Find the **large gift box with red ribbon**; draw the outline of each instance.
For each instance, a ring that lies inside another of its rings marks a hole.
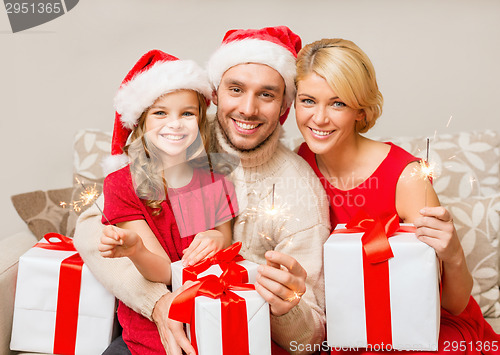
[[[339,225],[324,245],[325,286],[328,346],[339,348],[365,348],[376,351],[384,349],[415,350],[437,350],[440,324],[439,266],[434,249],[417,239],[414,233],[415,229],[413,225],[399,224],[399,219],[396,215],[384,220],[372,219],[359,215],[346,225]]]
[[[11,346],[12,350],[60,354],[100,354],[105,350],[112,340],[115,309],[115,297],[106,290],[94,277],[85,265],[74,247],[71,239],[55,233],[49,233],[36,245],[19,258]]]
[[[225,271],[229,269],[236,275],[239,275],[240,282],[254,284],[257,276],[257,269],[259,265],[250,261],[246,260],[238,254],[241,248],[241,242],[236,242],[229,247],[220,251],[213,256],[202,260],[194,265],[184,267],[181,260],[171,264],[172,276],[172,290],[174,291],[187,281],[194,281],[202,277],[209,275],[219,276]]]
[[[200,278],[198,283],[185,290],[175,298],[170,309],[169,318],[189,324],[189,333],[192,344],[198,355],[248,355],[252,354],[271,355],[270,318],[269,304],[255,291],[254,285],[239,282],[238,277],[227,268],[220,277],[209,275]]]

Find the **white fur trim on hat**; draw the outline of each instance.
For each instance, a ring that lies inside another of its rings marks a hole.
[[[207,78],[206,72],[193,61],[189,60],[175,60],[177,61],[158,62],[145,71],[138,74],[120,88],[115,97],[114,102],[115,109],[121,116],[121,120],[124,127],[129,129],[133,129],[139,118],[142,113],[155,102],[157,98],[166,93],[181,89],[190,89],[201,93],[208,99],[210,99],[212,90]]]
[[[109,175],[109,174],[122,168],[129,164],[130,161],[128,156],[125,154],[122,154],[118,155],[110,155],[104,158],[101,163],[101,166],[103,170],[105,176]]]
[[[221,46],[211,57],[208,64],[208,73],[210,81],[214,89],[217,89],[224,73],[230,68],[236,65],[246,63],[255,63],[267,65],[279,72],[285,82],[285,94],[287,102],[287,107],[290,107],[295,97],[296,58],[289,50],[282,46],[269,41],[257,39],[243,39],[245,40],[234,41]]]

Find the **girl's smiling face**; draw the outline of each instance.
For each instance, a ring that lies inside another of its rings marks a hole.
[[[307,144],[312,151],[317,154],[323,154],[328,152],[346,139],[355,135],[355,125],[356,121],[362,120],[365,114],[363,110],[355,109],[347,106],[336,94],[328,84],[324,78],[315,73],[311,73],[297,83],[297,94],[295,103],[296,119],[298,127]]]
[[[186,160],[186,151],[191,144],[195,141],[198,135],[199,129],[198,125],[200,113],[199,101],[196,92],[189,90],[180,90],[163,95],[157,99],[147,112],[145,122],[145,129],[148,140],[158,148],[161,153],[163,162],[169,165],[180,163]]]

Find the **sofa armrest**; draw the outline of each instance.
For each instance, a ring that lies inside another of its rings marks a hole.
[[[11,334],[14,303],[15,291],[17,276],[18,261],[20,256],[33,246],[38,241],[30,231],[24,231],[0,240],[0,354],[12,354],[9,347]]]

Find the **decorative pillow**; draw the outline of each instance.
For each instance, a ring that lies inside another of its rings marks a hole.
[[[76,178],[85,183],[93,183],[102,184],[105,176],[101,164],[103,160],[111,154],[111,145],[112,135],[110,132],[106,132],[95,130],[86,129],[76,132],[74,144],[74,168],[75,186],[78,185]]]
[[[74,181],[73,185],[76,193],[80,194],[85,190],[92,190],[99,196],[102,192],[102,188],[105,175],[101,164],[105,158],[111,154],[111,146],[112,134],[109,132],[105,132],[97,130],[86,129],[76,132],[74,144]],[[91,206],[95,199],[90,204],[83,206],[82,211]],[[77,200],[81,198],[79,196]]]
[[[40,240],[46,233],[55,232],[71,237],[73,236],[75,224],[78,217],[77,213],[68,208],[63,208],[59,202],[69,202],[73,200],[73,188],[66,188],[57,190],[41,191],[42,190],[15,195],[11,197],[14,206],[19,215],[28,226],[32,233]]]
[[[451,202],[456,198],[464,199],[470,196],[491,196],[500,190],[499,168],[500,156],[500,135],[490,129],[479,132],[463,132],[451,134],[442,134],[431,137],[429,153],[429,161],[435,164],[436,178],[434,182],[434,188],[440,199],[441,203]],[[394,137],[382,140],[391,141],[411,153],[419,157],[425,157],[426,151],[426,137]]]
[[[474,282],[472,294],[479,304],[484,315],[490,317],[496,317],[500,316],[498,277],[499,270],[498,257],[498,250],[500,226],[500,194],[488,197],[471,197],[450,202],[446,206],[453,216],[456,229],[464,251],[468,267],[472,275]]]

